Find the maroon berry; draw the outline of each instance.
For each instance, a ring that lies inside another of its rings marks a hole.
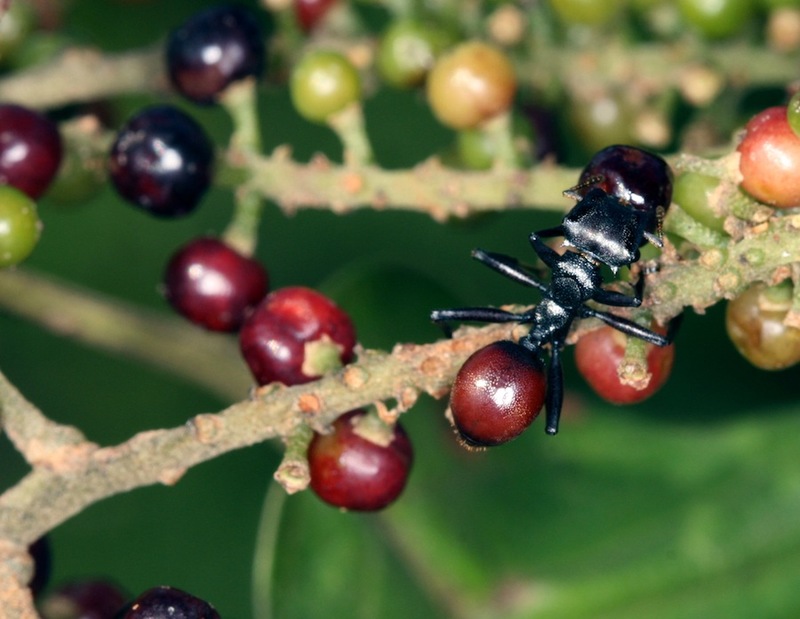
[[[18,105],[3,103],[0,107],[0,184],[7,184],[15,187],[34,199],[42,195],[47,189],[57,173],[62,157],[62,141],[57,127],[51,120],[37,112]]]
[[[311,289],[302,287],[289,287],[270,292],[245,321],[240,332],[241,351],[257,382],[262,385],[276,381],[289,385],[301,384],[317,379],[327,370],[352,360],[356,337],[354,328],[349,316],[331,300],[322,294]]]
[[[513,439],[524,431],[538,415],[545,401],[546,381],[541,362],[529,351],[520,345],[508,340],[502,340],[488,345],[472,354],[461,367],[453,384],[450,399],[450,409],[455,426],[466,445],[483,447],[498,445]]]
[[[194,323],[214,331],[237,331],[248,314],[268,292],[268,275],[265,269],[255,260],[239,253],[218,239],[204,237],[193,240],[182,247],[174,254],[167,265],[164,280],[165,297],[174,309]]]
[[[213,103],[219,94],[232,83],[247,77],[258,77],[263,72],[266,52],[263,33],[255,15],[243,7],[232,5],[223,5],[204,10],[194,15],[170,34],[166,49],[166,58],[169,77],[174,87],[183,95],[194,102],[204,104]]]
[[[44,619],[114,619],[123,607],[128,598],[118,586],[103,580],[88,580],[62,585],[46,596],[41,605],[41,611]]]
[[[313,30],[324,17],[327,12],[336,4],[337,0],[295,0],[294,5],[295,13],[297,20],[303,31],[307,33]]]
[[[365,511],[380,510],[394,501],[405,487],[413,459],[412,445],[407,435],[398,422],[390,429],[379,419],[366,414],[361,410],[355,410],[340,417],[334,422],[332,433],[323,435],[315,434],[308,448],[311,488],[322,500],[334,506],[350,510]]]
[[[146,108],[128,121],[118,134],[110,152],[110,176],[115,187],[124,199],[156,216],[173,217],[184,215],[194,210],[210,185],[214,150],[211,142],[200,125],[189,116],[175,107],[165,105]]]
[[[119,616],[120,619],[220,619],[219,613],[209,603],[176,588],[161,586],[146,591],[127,606]]]
[[[647,343],[647,368],[651,376],[648,382],[642,384],[641,389],[629,384],[623,384],[620,380],[619,369],[624,360],[626,336],[609,326],[603,326],[583,335],[576,344],[574,353],[576,365],[579,372],[599,396],[608,401],[617,404],[633,404],[647,399],[661,388],[671,373],[675,352],[674,345],[661,347]],[[654,329],[658,332],[665,333],[664,329]]]
[[[580,175],[579,184],[588,183],[578,192],[584,196],[592,187],[598,187],[635,209],[647,212],[651,217],[646,226],[647,231],[655,232],[658,225],[657,214],[658,207],[666,210],[672,201],[673,177],[671,170],[665,160],[657,155],[632,146],[622,145],[613,145],[600,150],[593,156]],[[600,179],[595,182],[590,182],[596,178]]]

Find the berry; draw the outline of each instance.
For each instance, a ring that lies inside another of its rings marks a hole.
[[[41,604],[41,612],[44,619],[114,619],[127,601],[125,594],[114,584],[101,580],[89,580],[65,584],[48,594]]]
[[[161,217],[175,217],[185,215],[194,210],[210,185],[214,153],[212,144],[201,126],[183,112],[172,106],[153,106],[145,109],[129,120],[119,132],[110,152],[110,176],[115,187],[124,199],[154,215]]]
[[[119,616],[119,619],[220,619],[219,613],[210,604],[181,590],[166,586],[162,586],[147,590],[129,604]]]
[[[169,77],[174,87],[185,97],[197,103],[204,104],[213,103],[221,92],[233,82],[249,77],[259,77],[264,69],[266,51],[262,30],[254,14],[243,7],[234,5],[223,5],[204,10],[196,14],[170,33],[166,48],[166,60]]]
[[[800,329],[786,325],[784,320],[792,304],[792,287],[788,282],[770,287],[762,283],[756,283],[728,303],[726,310],[726,327],[728,335],[739,353],[757,368],[768,370],[778,370],[790,367],[800,362]]]
[[[287,287],[269,293],[243,323],[240,333],[241,351],[257,382],[262,385],[277,381],[289,385],[302,384],[319,378],[325,371],[335,368],[352,360],[356,339],[354,327],[347,314],[327,297],[311,289],[302,287]]]
[[[393,21],[382,35],[378,48],[376,62],[379,73],[386,82],[396,87],[405,88],[416,86],[422,83],[437,57],[449,44],[450,38],[442,29],[421,21],[407,19]]]
[[[725,217],[713,210],[710,200],[710,194],[720,185],[720,179],[694,172],[685,172],[675,180],[673,201],[694,219],[707,227],[723,233]]]
[[[0,268],[6,267],[17,264],[27,258],[33,250],[38,242],[41,229],[41,223],[37,214],[36,204],[26,195],[13,187],[0,185]]]
[[[62,155],[62,142],[57,126],[50,120],[37,112],[18,105],[3,103],[0,107],[0,184],[7,184],[15,187],[35,199],[41,196],[47,189],[58,171]]]
[[[293,69],[290,81],[290,93],[293,104],[300,115],[309,120],[322,123],[330,117],[361,98],[361,79],[355,67],[345,56],[337,52],[322,50],[315,50],[306,54]]]
[[[754,11],[754,0],[679,0],[677,4],[683,19],[704,37],[710,39],[724,38],[739,33],[752,20]]]
[[[619,0],[550,0],[549,3],[561,21],[567,24],[583,24],[595,26],[608,23],[617,18],[622,4]]]
[[[790,208],[800,205],[800,176],[796,173],[800,165],[800,139],[789,126],[786,107],[776,106],[766,109],[754,116],[746,125],[744,135],[738,147],[741,156],[739,166],[742,177],[741,188],[757,200],[777,208]]]
[[[630,404],[643,401],[651,396],[663,386],[670,374],[674,359],[675,349],[674,345],[661,347],[646,343],[647,355],[647,368],[652,376],[642,390],[631,385],[620,382],[619,369],[624,360],[626,340],[626,336],[609,326],[603,326],[583,335],[575,345],[575,360],[578,371],[601,398],[616,404]]]
[[[578,191],[581,195],[585,195],[594,187],[598,187],[634,209],[648,212],[652,217],[645,228],[653,233],[659,225],[657,211],[658,207],[668,208],[672,200],[673,187],[672,172],[664,159],[657,155],[632,146],[624,145],[613,145],[602,149],[593,155],[579,177],[579,184],[588,183]],[[596,177],[601,179],[596,182],[589,182]]]
[[[294,0],[294,5],[295,15],[298,22],[303,31],[307,33],[312,31],[322,20],[331,8],[336,4],[337,0]]]
[[[493,343],[473,353],[460,369],[451,388],[450,407],[453,422],[460,436],[467,445],[480,447],[500,445],[514,438],[523,432],[537,416],[545,401],[545,377],[541,362],[529,351],[520,345],[510,341],[505,340]]]
[[[470,41],[461,44],[438,59],[428,76],[427,85],[427,99],[435,116],[445,125],[455,129],[465,129],[474,127],[508,110],[516,92],[516,79],[513,67],[505,53],[485,43],[478,41]]]
[[[258,262],[239,253],[218,239],[205,237],[193,240],[182,247],[172,256],[166,268],[164,279],[165,297],[174,309],[194,323],[214,331],[236,331],[254,306],[258,304],[268,291],[268,274]]]
[[[407,435],[398,422],[391,429],[375,416],[368,415],[361,409],[341,415],[333,424],[333,431],[327,435],[315,434],[308,448],[311,488],[322,500],[334,506],[350,510],[363,511],[374,511],[382,509],[398,498],[406,484],[413,459],[412,445]]]

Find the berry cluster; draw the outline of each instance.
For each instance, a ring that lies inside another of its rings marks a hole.
[[[648,241],[661,246],[661,221],[672,197],[672,174],[663,158],[630,146],[616,145],[599,151],[582,171],[579,185],[565,193],[580,200],[558,227],[530,234],[531,245],[552,273],[550,284],[545,284],[512,257],[476,250],[473,255],[481,262],[517,282],[540,290],[544,298],[536,308],[519,314],[495,308],[469,308],[433,311],[433,321],[475,320],[486,322],[516,322],[532,325],[529,333],[518,342],[500,341],[474,352],[460,369],[453,384],[450,401],[450,416],[463,442],[469,446],[491,446],[503,443],[521,434],[537,416],[543,404],[547,405],[547,433],[556,434],[564,394],[560,354],[575,318],[598,318],[608,326],[582,337],[578,367],[597,392],[611,402],[622,403],[641,401],[656,391],[666,379],[672,364],[672,334],[657,333],[625,318],[586,306],[590,300],[618,307],[639,307],[644,284],[641,275],[633,297],[601,287],[600,264],[615,270],[639,261],[639,248]],[[649,379],[634,388],[623,382],[622,362],[625,335],[643,339],[652,348],[661,348],[663,352],[646,354]],[[542,242],[540,237],[564,236],[564,245],[572,250],[560,255]],[[549,346],[549,368],[544,373],[544,347]],[[618,344],[609,339],[618,334],[624,340]]]

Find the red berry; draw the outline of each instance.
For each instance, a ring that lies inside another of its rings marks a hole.
[[[537,416],[544,404],[546,388],[546,382],[541,362],[529,351],[520,345],[510,341],[498,341],[478,350],[468,358],[459,371],[453,384],[450,399],[450,411],[457,430],[468,446],[493,446],[509,441],[523,432]]]
[[[671,371],[675,355],[674,345],[662,347],[651,344],[645,344],[647,348],[647,364],[651,377],[648,384],[641,390],[631,385],[621,383],[618,371],[624,359],[626,336],[609,326],[604,326],[583,335],[575,345],[575,360],[577,369],[598,395],[607,401],[617,404],[630,404],[642,401],[653,395],[666,381]],[[656,328],[656,332],[665,332]]]
[[[311,289],[302,287],[287,287],[269,293],[245,321],[240,332],[241,351],[257,382],[262,385],[277,381],[290,385],[301,384],[317,379],[326,371],[352,360],[356,337],[354,328],[349,316],[331,300],[322,294]]]
[[[777,208],[787,208],[800,206],[800,176],[797,172],[800,167],[800,139],[790,127],[787,117],[787,109],[783,105],[766,109],[755,116],[746,124],[744,136],[737,149],[741,155],[739,167],[742,177],[741,188],[757,200]]]
[[[268,275],[264,268],[255,260],[240,254],[218,239],[206,237],[193,240],[182,247],[171,258],[167,266],[164,278],[166,298],[175,309],[191,321],[212,331],[237,331],[249,312],[268,292]]]
[[[37,112],[18,105],[4,103],[0,108],[0,184],[12,185],[34,199],[42,195],[46,190],[57,173],[62,158],[62,141],[56,125],[46,117]]]
[[[294,7],[297,20],[302,29],[307,33],[313,30],[324,17],[327,12],[336,4],[337,0],[295,0]]]
[[[119,619],[220,619],[219,615],[212,605],[194,596],[178,589],[166,586],[162,586],[147,590],[132,602],[118,615]]]
[[[234,5],[224,5],[204,10],[194,15],[170,34],[166,49],[167,66],[170,79],[174,87],[187,98],[201,104],[213,103],[219,94],[232,83],[247,77],[258,77],[263,72],[266,51],[261,27],[253,13],[243,7]]]
[[[367,415],[361,410],[355,410],[340,417],[334,422],[332,433],[323,435],[315,434],[308,448],[311,488],[323,501],[341,508],[360,511],[373,511],[382,509],[394,501],[405,487],[413,459],[412,443],[399,423],[390,428],[377,418]]]

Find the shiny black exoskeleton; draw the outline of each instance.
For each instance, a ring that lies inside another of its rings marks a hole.
[[[550,283],[544,283],[529,269],[512,257],[476,249],[471,255],[479,261],[518,283],[538,289],[543,295],[541,302],[530,310],[519,314],[492,307],[472,307],[432,311],[431,319],[439,324],[460,321],[494,322],[517,322],[531,325],[531,330],[518,342],[545,363],[545,346],[549,344],[549,358],[546,402],[546,433],[557,434],[563,399],[563,375],[560,356],[573,321],[582,318],[596,318],[622,332],[659,346],[669,345],[672,337],[673,328],[664,336],[622,317],[585,305],[590,301],[616,307],[639,307],[642,301],[643,279],[639,278],[632,296],[603,288],[602,265],[616,271],[619,267],[631,265],[639,260],[639,247],[648,241],[661,246],[660,223],[665,207],[655,206],[650,210],[634,209],[596,186],[581,195],[575,188],[564,193],[579,200],[557,227],[531,233],[530,242],[534,250],[551,272]],[[544,243],[542,237],[563,236],[568,251],[560,254]]]

